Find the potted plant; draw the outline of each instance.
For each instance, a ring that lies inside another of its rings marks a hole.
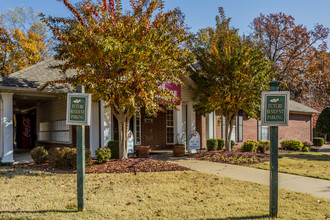
[[[185,154],[185,143],[184,145],[185,141],[185,135],[183,134],[179,135],[178,133],[177,138],[177,142],[173,147],[173,156],[178,157],[183,157]]]
[[[139,146],[135,146],[135,152],[138,158],[148,158],[149,154],[151,150],[150,146],[148,145],[137,145]]]

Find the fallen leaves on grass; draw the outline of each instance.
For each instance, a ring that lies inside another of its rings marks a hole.
[[[215,162],[227,163],[232,164],[249,164],[262,163],[270,160],[270,155],[266,153],[245,152],[233,151],[228,152],[226,151],[210,151],[208,152],[204,152],[192,154],[189,156],[192,158],[202,160],[207,160]]]

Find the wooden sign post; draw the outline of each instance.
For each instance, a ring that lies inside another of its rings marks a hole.
[[[90,125],[91,103],[91,94],[84,94],[84,86],[80,85],[76,87],[77,93],[67,93],[67,118],[66,123],[70,125],[76,125],[76,129],[77,157],[77,193],[78,211],[84,211],[85,207],[85,146],[85,125]]]
[[[261,124],[263,125],[270,126],[270,171],[270,210],[269,208],[270,217],[277,217],[278,209],[278,126],[288,126],[289,116],[289,101],[290,97],[288,91],[283,91],[279,92],[279,81],[270,81],[271,92],[262,92],[262,101]]]

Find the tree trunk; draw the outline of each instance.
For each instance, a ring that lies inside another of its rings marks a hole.
[[[234,119],[236,115],[226,115],[225,118],[225,146],[227,151],[232,151],[231,144],[231,137],[233,126]]]
[[[124,159],[128,158],[127,151],[128,144],[127,143],[127,139],[129,126],[129,122],[132,116],[132,114],[126,109],[121,109],[115,106],[112,106],[113,112],[118,121],[119,141],[119,159]]]
[[[119,157],[120,159],[124,159],[128,158],[127,151],[127,138],[129,123],[129,119],[125,118],[123,119],[118,119],[119,133]]]

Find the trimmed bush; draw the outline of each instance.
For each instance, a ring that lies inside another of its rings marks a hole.
[[[248,140],[244,142],[241,149],[244,152],[255,152],[257,151],[258,143],[257,141],[253,140]]]
[[[223,139],[216,139],[218,143],[217,150],[222,150],[224,148],[225,144],[225,140]]]
[[[36,164],[39,164],[47,162],[48,158],[48,151],[43,147],[45,146],[39,146],[32,149],[30,153],[31,157]]]
[[[313,145],[316,146],[323,146],[324,144],[324,139],[320,137],[314,137],[313,140]]]
[[[288,150],[297,151],[301,151],[304,145],[298,140],[288,140],[280,142],[281,145],[283,149]]]
[[[111,150],[108,148],[100,148],[95,151],[95,152],[97,159],[98,163],[104,163],[109,161],[111,157]]]
[[[77,150],[76,148],[64,147],[57,147],[55,148],[51,148],[49,151],[49,163],[51,167],[62,169],[76,169],[77,165]],[[86,166],[88,166],[92,165],[92,161],[91,154],[90,150],[86,148],[85,151],[85,162]]]
[[[261,140],[258,142],[257,152],[262,153],[264,153],[270,150],[270,142],[269,140],[265,141]]]
[[[217,150],[218,146],[218,142],[217,139],[208,139],[207,142],[207,147],[208,151],[212,151]]]
[[[118,159],[119,159],[119,141],[117,140],[112,140],[110,141],[109,141],[107,146],[111,151],[111,158]]]

